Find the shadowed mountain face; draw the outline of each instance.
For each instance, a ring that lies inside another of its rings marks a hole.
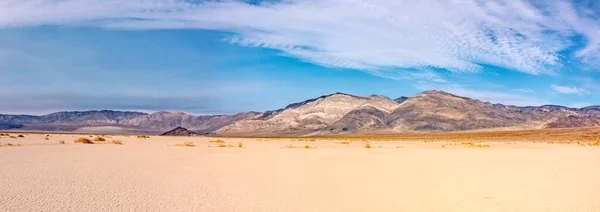
[[[360,133],[399,133],[474,130],[495,128],[512,129],[525,129],[600,126],[600,106],[594,106],[578,109],[552,105],[529,107],[506,106],[453,95],[442,91],[427,91],[411,97],[401,97],[393,100],[384,96],[374,95],[363,97],[340,93],[331,94],[289,105],[282,109],[263,112],[249,112],[227,115],[196,116],[179,112],[158,112],[150,114],[134,112],[125,112],[105,110],[101,111],[61,112],[41,116],[19,115],[0,115],[0,129],[46,130],[50,131],[55,130],[68,131],[86,127],[95,127],[112,126],[127,129],[131,132],[162,133],[177,127],[199,134],[211,134],[253,136],[302,135],[322,135]]]

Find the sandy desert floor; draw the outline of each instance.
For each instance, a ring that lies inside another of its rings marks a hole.
[[[279,211],[454,211],[458,212],[507,211],[533,212],[538,211],[582,211],[600,212],[600,147],[585,143],[566,143],[493,141],[493,142],[395,140],[341,139],[294,139],[221,138],[225,143],[209,142],[216,138],[198,137],[161,137],[139,138],[135,136],[103,136],[107,141],[94,144],[75,144],[73,140],[83,137],[95,139],[89,135],[21,133],[24,137],[17,137],[19,133],[10,133],[10,136],[0,136],[0,211]],[[113,144],[111,140],[120,140],[122,145]],[[193,146],[182,144],[193,141]]]

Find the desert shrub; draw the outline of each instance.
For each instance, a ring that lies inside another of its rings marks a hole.
[[[243,143],[241,142],[239,143],[238,144],[238,148],[243,148]]]
[[[150,136],[144,135],[138,135],[137,138],[150,138]]]
[[[189,147],[195,147],[196,145],[192,142],[186,142],[182,145]]]
[[[9,136],[9,138],[17,139],[16,138],[18,137],[14,136]]]
[[[341,141],[343,142],[339,142],[339,144],[342,144],[347,145],[351,143],[347,141],[346,141]]]
[[[93,140],[95,141],[99,141],[102,142],[106,141],[106,139],[102,137],[97,137]]]
[[[491,147],[487,144],[478,144],[477,143],[476,148],[488,148]]]
[[[223,143],[219,143],[218,147],[227,147],[227,145]]]
[[[65,144],[65,141],[61,141],[63,140],[59,141],[59,144]]]
[[[211,140],[208,142],[213,143],[224,143],[226,142],[220,139],[214,139],[216,140]]]
[[[112,140],[113,145],[114,144],[121,145],[124,144],[119,140]]]
[[[317,148],[315,146],[305,145],[304,148],[306,149]]]
[[[371,145],[368,143],[366,143],[365,148],[371,148]]]
[[[16,137],[23,138],[26,136],[20,135],[19,135]]]
[[[314,142],[317,140],[314,138],[299,138],[298,141],[310,142]]]
[[[74,141],[75,143],[90,144],[95,144],[92,142],[93,141],[87,138],[82,138],[84,137],[77,139]]]
[[[595,141],[597,142],[592,142],[588,143],[588,146],[600,146],[600,141]]]

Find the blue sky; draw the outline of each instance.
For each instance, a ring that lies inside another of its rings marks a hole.
[[[522,105],[558,104],[576,107],[600,104],[600,4],[593,1],[572,1],[466,0],[456,1],[426,0],[422,1],[384,0],[189,1],[163,0],[100,1],[84,0],[8,0],[0,4],[0,113],[39,114],[68,110],[106,109],[148,111],[182,111],[194,114],[230,114],[249,110],[260,111],[282,108],[287,104],[339,91],[357,95],[381,94],[389,97],[410,96],[425,90],[435,89],[495,103]]]

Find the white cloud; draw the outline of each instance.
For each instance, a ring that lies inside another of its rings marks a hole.
[[[595,12],[579,8],[565,1],[536,1],[537,5],[521,0],[465,0],[461,1],[433,0],[414,1],[410,0],[287,0],[280,2],[267,1],[258,5],[252,5],[239,1],[209,1],[195,4],[188,1],[168,0],[59,0],[6,0],[0,4],[0,28],[54,24],[65,25],[88,25],[104,27],[133,29],[192,28],[226,31],[236,33],[228,41],[236,44],[281,50],[283,54],[326,66],[359,69],[375,74],[392,70],[401,74],[410,69],[422,70],[430,75],[431,68],[447,69],[453,72],[476,72],[482,70],[481,63],[513,69],[530,74],[553,74],[563,66],[559,52],[574,45],[571,39],[574,35],[582,36],[588,43],[573,56],[593,66],[600,61],[600,23]],[[416,77],[408,73],[407,77]]]
[[[581,88],[575,87],[564,86],[556,85],[551,85],[551,88],[557,92],[559,93],[566,94],[581,94],[585,92],[585,90]]]

